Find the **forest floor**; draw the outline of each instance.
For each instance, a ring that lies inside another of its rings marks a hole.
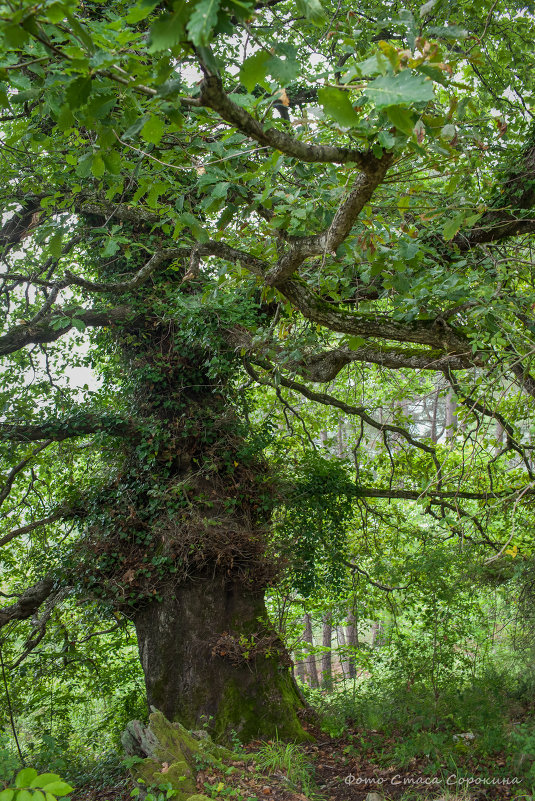
[[[331,738],[319,731],[313,731],[316,741],[300,747],[305,761],[311,765],[315,791],[305,795],[290,784],[283,769],[263,773],[246,761],[235,764],[240,769],[230,775],[211,769],[200,771],[197,781],[198,792],[221,800],[230,798],[240,801],[308,801],[311,797],[315,801],[366,801],[368,794],[372,794],[368,801],[430,800],[441,801],[507,801],[514,798],[524,801],[535,801],[525,780],[518,778],[516,784],[507,784],[513,777],[507,775],[505,758],[494,755],[486,760],[464,757],[457,775],[443,765],[436,770],[428,758],[413,759],[408,767],[380,764],[385,759],[377,759],[377,753],[387,753],[389,744],[383,740],[373,744],[373,732],[367,732],[368,748],[363,742],[361,732],[348,730],[341,738]],[[126,778],[115,786],[84,786],[71,795],[73,801],[129,801],[133,784]],[[254,741],[245,749],[252,754],[266,744]],[[489,784],[493,779],[500,783]]]

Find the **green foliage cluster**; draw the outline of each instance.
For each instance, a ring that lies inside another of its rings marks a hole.
[[[8,787],[0,792],[0,797],[1,801],[49,801],[55,801],[59,797],[65,797],[75,789],[62,780],[59,775],[52,773],[40,774],[33,768],[27,767],[18,772],[15,778],[14,787]]]
[[[348,585],[347,555],[348,549],[348,530],[354,518],[355,491],[345,463],[338,460],[328,459],[312,451],[296,462],[292,474],[292,480],[284,499],[284,506],[279,510],[275,526],[277,540],[284,554],[284,543],[290,544],[292,581],[297,590],[306,598],[319,588],[340,594]]]

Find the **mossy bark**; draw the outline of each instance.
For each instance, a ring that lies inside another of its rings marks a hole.
[[[208,736],[198,739],[178,723],[172,723],[159,711],[155,711],[150,715],[148,728],[138,721],[130,721],[121,738],[126,754],[142,758],[134,763],[131,769],[134,779],[141,784],[142,789],[170,784],[176,793],[175,798],[179,801],[190,799],[197,801],[204,800],[206,796],[197,794],[196,774],[201,764],[207,763],[220,768],[224,763],[238,759],[231,751],[215,744]]]
[[[141,662],[144,670],[149,705],[161,710],[166,717],[191,729],[206,726],[216,739],[225,739],[234,730],[243,741],[256,737],[273,737],[301,741],[308,738],[297,715],[304,705],[291,675],[289,659],[281,642],[269,627],[262,592],[218,573],[164,589],[161,601],[152,602],[137,612],[135,618]]]

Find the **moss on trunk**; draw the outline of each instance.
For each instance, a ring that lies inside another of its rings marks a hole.
[[[217,575],[166,590],[161,601],[148,604],[136,614],[135,620],[149,703],[163,712],[170,720],[177,721],[189,728],[204,726],[219,740],[226,740],[233,731],[244,741],[257,737],[278,737],[303,742],[307,737],[297,713],[305,708],[290,671],[290,660],[280,640],[270,628],[261,591],[230,581],[225,576]]]

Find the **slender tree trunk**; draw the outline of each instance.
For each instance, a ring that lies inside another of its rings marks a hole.
[[[306,669],[305,662],[301,660],[297,660],[295,664],[295,669],[298,677],[301,682],[304,683],[306,682]]]
[[[437,424],[438,410],[439,396],[440,392],[438,388],[434,394],[432,413],[431,428],[430,437],[433,443],[437,444],[438,438],[438,429]]]
[[[449,440],[454,437],[458,426],[457,413],[457,401],[455,395],[451,389],[446,396],[446,436]]]
[[[503,442],[504,438],[505,430],[503,426],[498,419],[495,423],[495,434],[496,442],[495,451],[495,455],[499,453],[503,446]]]
[[[344,680],[348,677],[349,673],[349,665],[346,652],[346,638],[343,626],[337,626],[336,629],[337,633],[339,660],[340,658],[340,664]]]
[[[328,690],[332,689],[333,684],[332,677],[332,613],[328,610],[323,617],[322,644],[325,649],[322,654],[321,664],[322,686]]]
[[[310,650],[305,660],[305,662],[309,685],[314,688],[319,687],[319,682],[315,656]],[[310,645],[311,649],[314,647],[312,625],[310,614],[305,613],[304,618],[304,629],[303,640]]]
[[[357,624],[354,612],[351,607],[348,612],[348,624],[346,628],[346,642],[349,653],[348,664],[348,674],[350,679],[356,678],[356,664],[355,653],[358,647],[358,637]]]
[[[337,445],[338,457],[343,458],[345,453],[344,430],[344,418],[340,418],[338,422],[337,433]]]
[[[371,629],[371,648],[373,649],[381,646],[380,640],[381,634],[381,623],[376,621],[377,622],[373,622]]]

